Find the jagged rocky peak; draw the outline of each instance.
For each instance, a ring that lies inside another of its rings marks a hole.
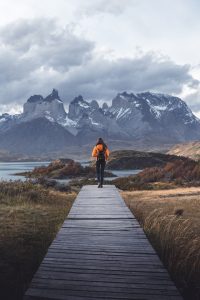
[[[128,105],[129,107],[129,103],[133,102],[134,100],[138,100],[137,96],[136,95],[132,93],[122,92],[123,93],[118,93],[116,97],[112,100],[112,107],[122,107],[122,108],[127,106]]]
[[[69,111],[68,116],[73,120],[82,117],[83,113],[84,113],[90,108],[90,104],[87,101],[86,102],[80,94],[79,96],[74,98],[69,105]]]
[[[96,100],[92,100],[90,104],[90,106],[94,109],[99,109],[99,105],[97,101]]]
[[[23,115],[26,119],[30,119],[37,118],[44,116],[52,120],[55,119],[65,118],[66,114],[63,103],[60,98],[57,90],[53,89],[52,93],[45,98],[44,98],[40,95],[31,96],[25,104],[24,103],[23,110]]]
[[[102,106],[103,111],[104,110],[107,110],[109,107],[107,103],[105,101]]]
[[[46,101],[50,102],[54,100],[58,100],[61,101],[60,96],[59,98],[58,90],[54,89],[53,89],[52,93],[45,98],[44,101]]]
[[[185,102],[179,98],[171,95],[158,93],[146,92],[141,93],[137,94],[138,99],[140,99],[140,101],[144,101],[143,103],[148,107],[149,111],[156,119],[160,119],[164,115],[169,117],[169,115],[174,115],[174,118],[182,120],[182,122],[186,124],[191,123],[199,122]]]
[[[168,105],[175,102],[177,103],[178,100],[181,100],[176,97],[171,96],[166,94],[163,94],[148,92],[137,93],[137,97],[144,100],[148,103],[154,105],[159,105],[163,104],[164,105]]]
[[[133,127],[134,124],[139,124],[140,129],[144,127],[147,133],[152,129],[156,132],[162,126],[164,132],[167,128],[172,127],[171,131],[174,132],[174,128],[180,133],[179,136],[182,136],[184,131],[185,136],[189,136],[184,126],[196,125],[199,126],[199,121],[193,114],[185,102],[180,99],[180,98],[165,94],[146,92],[134,94],[132,93],[123,92],[118,94],[112,101],[112,105],[109,109],[109,111],[121,125],[128,130]],[[178,131],[178,125],[180,129]]]
[[[188,108],[185,102],[180,99],[180,98],[165,94],[156,93],[148,92],[144,92],[135,94],[131,93],[123,92],[123,93],[116,94],[118,95],[112,100],[112,107],[115,108],[128,108],[126,107],[138,108],[141,110],[147,109],[148,108],[154,110],[161,110],[159,111],[170,110]]]
[[[34,95],[30,97],[27,101],[29,103],[35,103],[45,101],[50,102],[54,100],[58,100],[61,101],[60,96],[59,98],[58,90],[54,89],[53,89],[51,94],[50,94],[45,98],[41,95]]]
[[[160,107],[162,106],[166,109],[170,109],[171,110],[173,109],[187,107],[187,105],[184,101],[177,97],[171,95],[158,93],[148,92],[142,92],[144,93],[139,93],[137,94],[138,98],[145,100],[147,104]]]
[[[88,102],[84,100],[82,95],[80,95],[76,97],[71,101],[72,104],[76,104],[80,105],[80,106],[84,104],[88,106],[90,104]]]

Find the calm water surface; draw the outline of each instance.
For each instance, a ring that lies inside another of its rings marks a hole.
[[[13,174],[27,171],[29,171],[37,167],[44,165],[42,166],[46,166],[50,163],[48,162],[0,162],[0,180],[17,180],[22,179],[20,180],[25,180],[25,177],[23,176],[16,176]]]

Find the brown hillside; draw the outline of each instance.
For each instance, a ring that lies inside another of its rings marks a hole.
[[[194,142],[179,144],[178,144],[171,148],[168,154],[172,155],[183,156],[188,157],[193,159],[198,160],[200,159],[200,141],[196,141]]]
[[[187,158],[183,161],[178,160],[173,162],[169,162],[163,167],[153,167],[145,169],[136,176],[131,176],[124,178],[118,178],[112,181],[117,187],[123,190],[146,189],[150,189],[154,187],[155,189],[155,184],[158,183],[164,184],[165,187],[170,185],[179,186],[200,186],[200,161],[195,161]]]
[[[122,169],[120,170],[127,169],[142,169],[150,167],[163,167],[166,163],[171,162],[178,161],[176,160],[185,161],[185,157],[178,157],[174,155],[164,154],[162,153],[146,152],[131,150],[115,150],[117,151],[112,151],[107,164],[107,169]]]

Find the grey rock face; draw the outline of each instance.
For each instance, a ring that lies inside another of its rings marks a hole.
[[[150,129],[150,125],[149,124],[144,118],[144,117],[143,113],[141,109],[142,105],[141,101],[133,94],[129,94],[125,93],[119,94],[113,99],[111,107],[109,108],[109,112],[113,114],[116,120],[120,127],[122,127],[129,136],[135,137],[143,135]]]
[[[93,100],[90,104],[90,106],[94,109],[99,109],[99,105],[97,101],[95,100]]]
[[[84,134],[88,136],[88,130],[94,132],[99,135],[101,132],[105,136],[114,138],[116,137],[120,138],[124,137],[124,138],[128,137],[126,133],[117,123],[113,116],[110,112],[106,113],[103,109],[99,107],[98,102],[94,100],[90,102],[84,100],[82,96],[78,96],[72,101],[69,106],[69,112],[68,117],[73,120],[77,122],[76,128],[78,128],[78,132],[81,132],[83,136]]]
[[[102,106],[102,109],[105,111],[109,109],[107,108],[109,108],[107,103],[105,101]]]
[[[44,98],[42,96],[38,95],[33,96],[29,98],[27,102],[24,104],[23,111],[23,115],[22,117],[24,121],[28,121],[39,117],[45,117],[50,120],[53,121],[53,120],[58,121],[58,120],[66,117],[66,113],[64,107],[63,102],[61,101],[57,91],[54,89],[51,94]]]
[[[45,98],[44,101],[49,102],[53,101],[54,100],[60,100],[62,102],[59,96],[58,91],[59,90],[53,89],[52,93]]]
[[[31,96],[27,101],[29,103],[42,102],[44,100],[43,96],[39,95],[33,95],[35,96]]]
[[[81,119],[84,114],[86,113],[90,106],[89,105],[83,98],[80,94],[79,96],[74,99],[69,105],[69,110],[68,117],[73,120],[77,120]]]

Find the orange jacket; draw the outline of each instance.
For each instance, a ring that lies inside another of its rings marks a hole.
[[[103,145],[101,144],[96,145],[93,149],[92,153],[92,157],[97,157],[99,152],[99,151],[103,151]],[[109,148],[106,148],[105,153],[105,159],[107,160],[109,156],[109,152],[110,153],[108,149]]]

